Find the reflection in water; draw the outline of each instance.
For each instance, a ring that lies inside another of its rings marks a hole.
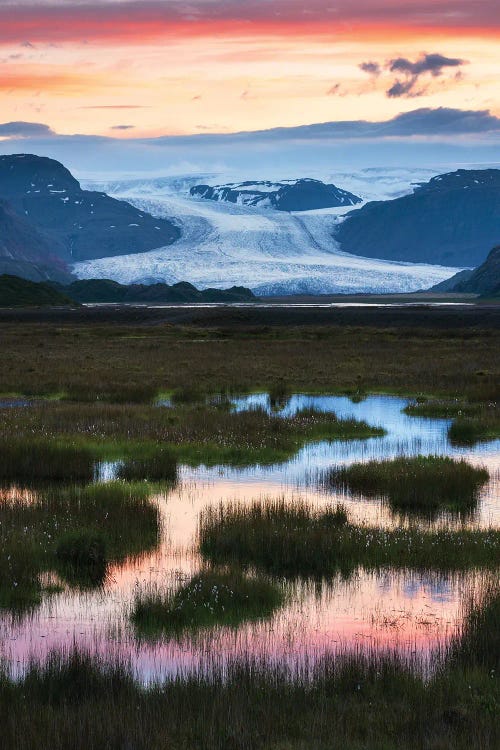
[[[456,456],[489,468],[490,480],[482,491],[472,525],[500,524],[500,440],[465,448],[451,447],[447,438],[448,420],[425,419],[406,416],[401,410],[407,402],[396,397],[372,396],[357,404],[345,397],[293,396],[282,406],[280,414],[292,414],[303,407],[334,411],[339,417],[360,419],[385,428],[388,435],[363,441],[323,442],[307,445],[290,461],[277,465],[239,469],[227,467],[180,467],[178,486],[154,497],[162,515],[164,533],[158,548],[130,562],[109,567],[103,588],[90,591],[66,586],[64,592],[50,594],[30,617],[15,623],[7,613],[0,616],[1,655],[9,660],[14,672],[21,670],[31,654],[41,657],[53,648],[70,647],[75,643],[103,654],[117,653],[130,658],[144,681],[160,675],[189,671],[248,652],[295,664],[313,660],[328,651],[343,650],[367,644],[375,648],[394,648],[426,655],[452,633],[460,617],[462,596],[481,587],[487,574],[475,571],[459,574],[427,574],[408,571],[357,572],[350,580],[277,582],[285,591],[285,605],[267,621],[242,624],[239,628],[221,627],[201,632],[196,638],[182,637],[151,642],[136,640],[129,615],[138,588],[154,585],[176,590],[204,565],[196,550],[196,534],[200,512],[208,506],[231,500],[249,502],[259,498],[285,498],[292,503],[298,497],[322,507],[339,498],[345,503],[352,519],[392,526],[396,521],[387,508],[377,500],[323,493],[314,480],[319,470],[356,461],[420,453]],[[260,394],[234,400],[234,409],[269,408],[268,396]],[[117,466],[102,466],[100,479],[112,478]]]

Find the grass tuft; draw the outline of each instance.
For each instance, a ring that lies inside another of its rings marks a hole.
[[[249,578],[235,571],[224,573],[209,571],[198,574],[174,593],[166,594],[155,588],[150,588],[136,595],[131,618],[141,634],[165,632],[174,634],[183,631],[218,625],[236,626],[245,621],[261,620],[270,616],[283,602],[283,593],[278,587],[261,578]]]
[[[453,511],[469,510],[475,506],[480,488],[488,481],[489,475],[486,469],[473,467],[465,461],[439,456],[424,456],[406,457],[402,456],[390,460],[361,462],[346,466],[334,468],[325,473],[322,480],[326,486],[331,488],[346,487],[355,494],[386,497],[392,506],[398,509],[411,511],[445,509]]]

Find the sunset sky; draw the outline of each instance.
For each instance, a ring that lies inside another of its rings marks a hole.
[[[19,0],[0,0],[0,124],[9,122],[38,123],[60,134],[92,134],[127,138],[253,130],[337,120],[386,120],[413,109],[441,107],[488,111],[500,117],[499,65],[500,7],[498,0],[279,0]]]

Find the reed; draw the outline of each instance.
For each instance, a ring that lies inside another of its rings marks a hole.
[[[342,507],[319,512],[304,502],[287,503],[283,500],[242,504],[234,503],[206,509],[201,515],[198,534],[201,553],[212,562],[250,566],[278,575],[323,577],[339,572],[349,576],[358,569],[407,568],[448,571],[475,567],[495,568],[498,564],[500,549],[500,530],[492,529],[487,530],[443,528],[432,530],[423,530],[415,526],[386,529],[351,523]]]
[[[61,441],[44,440],[41,434],[36,438],[28,437],[8,437],[5,433],[0,439],[0,478],[10,480],[20,479],[30,481],[36,480],[59,481],[89,481],[93,478],[94,463],[90,452],[83,447],[67,444]]]

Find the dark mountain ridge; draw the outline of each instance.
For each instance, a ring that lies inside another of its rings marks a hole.
[[[449,288],[445,291],[450,291],[460,293],[473,293],[485,297],[489,296],[494,297],[500,296],[500,244],[491,250],[486,259],[480,266],[464,275],[464,273],[460,272],[447,281]],[[432,291],[439,291],[440,284],[432,288]]]
[[[0,276],[0,307],[43,306],[63,306],[75,304],[73,300],[57,289],[52,284],[45,282],[35,282],[13,275],[4,274]]]
[[[221,302],[248,302],[256,299],[252,292],[244,287],[232,287],[226,290],[214,289],[199,290],[189,282],[181,282],[171,285],[159,283],[149,285],[139,284],[124,285],[109,279],[91,279],[89,280],[79,280],[65,286],[58,284],[56,288],[78,302],[87,303],[144,303]]]
[[[189,190],[191,195],[214,201],[227,202],[243,205],[266,207],[281,211],[303,211],[326,208],[349,206],[362,202],[359,197],[332,184],[327,184],[319,180],[308,178],[297,179],[274,183],[269,181],[247,181],[216,186],[202,184],[194,186]]]
[[[227,290],[211,289],[199,290],[188,282],[180,282],[170,286],[166,284],[140,285],[142,284],[124,285],[108,279],[79,280],[67,285],[51,282],[34,282],[11,275],[0,275],[0,307],[39,306],[47,305],[51,306],[72,305],[83,303],[150,304],[175,303],[212,303],[251,302],[256,299],[252,292],[244,287],[233,287]]]
[[[498,242],[500,227],[500,169],[476,170],[460,170],[434,177],[429,182],[416,186],[412,194],[388,201],[371,202],[360,208],[349,213],[336,229],[334,236],[343,251],[362,256],[409,262],[416,262],[455,266],[476,266],[484,260],[490,248]]]
[[[99,192],[82,190],[79,183],[63,165],[51,159],[27,154],[0,156],[0,198],[3,202],[4,222],[5,229],[0,247],[0,257],[31,263],[44,263],[49,267],[82,260],[144,252],[170,244],[180,237],[180,230],[169,220],[156,218],[124,201],[119,201]]]

